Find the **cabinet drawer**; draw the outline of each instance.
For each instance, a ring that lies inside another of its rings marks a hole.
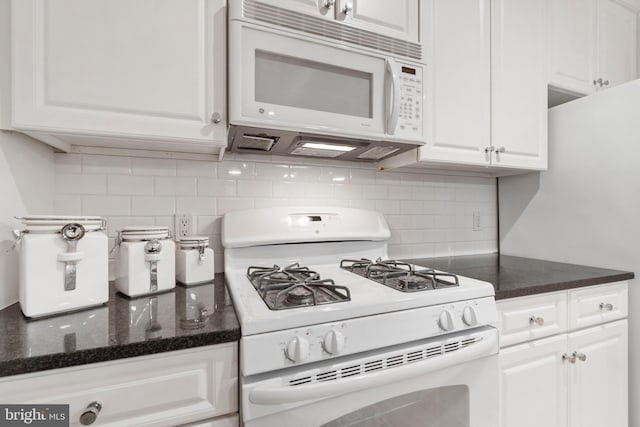
[[[498,325],[500,332],[500,346],[503,347],[567,331],[567,293],[564,291],[536,296],[530,296],[498,301],[497,305],[499,316]]]
[[[626,318],[628,314],[628,281],[600,286],[593,286],[569,291],[569,330],[578,329],[619,319]]]
[[[239,417],[237,413],[231,415],[220,417],[215,418],[182,425],[180,427],[239,427]]]
[[[93,426],[172,426],[213,417],[237,411],[237,343],[219,345],[153,355],[17,376],[0,380],[0,394],[3,398],[3,403],[69,404],[70,426],[80,426],[79,418],[89,404],[96,401],[101,403],[102,407]]]

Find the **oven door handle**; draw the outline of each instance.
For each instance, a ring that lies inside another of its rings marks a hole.
[[[342,379],[326,381],[294,386],[287,385],[258,387],[253,389],[249,392],[249,399],[253,404],[270,405],[276,405],[332,397],[375,387],[424,375],[439,370],[494,354],[497,350],[497,333],[483,335],[482,340],[456,351],[406,365],[359,375]]]

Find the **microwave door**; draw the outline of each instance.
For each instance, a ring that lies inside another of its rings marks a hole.
[[[385,111],[385,59],[321,43],[253,27],[243,22],[235,43],[236,54],[230,55],[230,60],[238,62],[233,69],[240,72],[230,74],[230,103],[241,101],[231,109],[231,125],[257,126],[296,131],[317,131],[347,136],[368,137],[378,139],[384,134],[387,123]]]

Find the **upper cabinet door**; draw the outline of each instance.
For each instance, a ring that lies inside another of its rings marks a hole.
[[[599,77],[609,84],[604,87],[611,87],[637,78],[636,68],[637,48],[637,14],[612,0],[598,0],[598,26],[599,38],[598,42],[599,62]]]
[[[379,0],[336,0],[336,15],[337,19],[349,25],[396,38],[419,43],[420,19],[420,0],[397,0],[393,1]]]
[[[490,0],[428,0],[423,3],[425,20],[427,52],[427,109],[429,128],[426,144],[419,149],[419,159],[423,161],[489,166],[489,155],[484,150],[491,145],[490,136],[491,109],[490,88]]]
[[[13,38],[13,126],[18,130],[101,137],[119,137],[133,141],[148,140],[180,141],[188,152],[189,143],[203,148],[226,144],[226,11],[225,0],[108,0],[21,0],[12,2]]]
[[[492,165],[499,167],[542,170],[547,168],[547,83],[548,79],[547,54],[547,0],[493,0],[492,5],[492,142],[495,150]]]
[[[550,85],[581,94],[591,94],[596,88],[593,82],[596,78],[596,59],[597,33],[596,0],[552,0],[549,5],[550,45],[549,57],[550,61]]]

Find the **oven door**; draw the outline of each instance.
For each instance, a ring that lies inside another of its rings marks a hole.
[[[498,337],[495,328],[483,327],[475,331],[430,339],[336,360],[331,363],[304,369],[282,371],[276,375],[256,375],[257,378],[242,378],[242,417],[245,426],[324,426],[328,427],[349,426],[360,426],[485,427],[498,425]]]
[[[264,28],[240,21],[232,21],[230,25],[229,76],[230,124],[239,125],[380,140],[416,141],[422,144],[422,67],[371,54],[365,54],[334,43],[326,43],[300,35]],[[412,94],[411,107],[405,99]]]

